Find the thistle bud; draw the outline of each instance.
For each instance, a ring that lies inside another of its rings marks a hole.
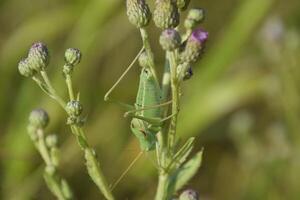
[[[49,53],[46,45],[40,42],[36,43],[34,43],[31,47],[28,54],[28,60],[31,68],[36,71],[40,71],[45,69],[48,66],[49,62]]]
[[[79,101],[75,100],[71,100],[73,101],[69,101],[66,106],[66,109],[69,115],[72,116],[80,116],[81,112],[82,114],[83,109],[82,105]]]
[[[179,200],[199,200],[199,196],[197,192],[193,190],[189,189],[184,191],[180,194]]]
[[[181,60],[184,64],[184,62],[189,63],[195,62],[198,59],[202,52],[204,48],[206,42],[208,38],[208,32],[200,28],[196,30],[195,30],[188,39],[185,48],[181,54]]]
[[[147,26],[151,18],[151,13],[149,7],[145,1],[146,0],[126,0],[127,11],[127,15],[130,22],[138,28],[144,27]]]
[[[179,47],[181,43],[181,37],[179,33],[174,29],[167,29],[162,32],[162,33],[159,40],[160,44],[165,51],[172,51]]]
[[[190,0],[177,0],[176,3],[177,3],[177,7],[182,11],[186,10],[190,2]]]
[[[203,9],[197,8],[195,8],[190,10],[186,19],[184,23],[185,28],[188,29],[192,29],[194,28],[205,19],[205,13]]]
[[[68,65],[72,65],[73,66],[79,64],[81,60],[81,53],[79,49],[73,48],[68,48],[65,52],[65,61]]]
[[[49,117],[46,111],[42,109],[37,109],[33,110],[30,114],[29,119],[30,126],[34,127],[35,128],[43,128],[41,129],[45,128],[48,125],[49,121]]]
[[[49,135],[46,137],[46,145],[51,148],[54,147],[56,147],[58,142],[57,135],[53,134]]]
[[[179,23],[180,17],[177,5],[175,4],[177,3],[172,0],[157,0],[156,2],[156,6],[154,11],[154,15],[153,19],[157,27],[162,29],[173,28],[177,27]]]
[[[149,66],[148,62],[149,64],[149,59],[147,54],[146,51],[143,51],[140,55],[138,61],[140,66],[144,68],[147,68]]]
[[[18,65],[18,69],[20,74],[26,77],[32,77],[36,72],[35,70],[31,69],[29,63],[28,64],[28,59],[24,59],[20,61]]]

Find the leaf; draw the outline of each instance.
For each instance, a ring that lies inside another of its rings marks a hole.
[[[171,178],[171,186],[173,186],[175,188],[175,192],[176,191],[180,190],[183,186],[189,182],[192,177],[196,174],[200,166],[201,166],[202,158],[203,151],[201,150],[195,155],[186,163],[176,171],[174,175]]]
[[[193,137],[192,137],[187,140],[187,141],[175,155],[174,158],[177,165],[179,166],[186,161],[186,159],[190,154],[193,148],[195,138]]]

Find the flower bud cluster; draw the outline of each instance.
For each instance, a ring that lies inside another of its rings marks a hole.
[[[32,45],[28,53],[28,54],[27,58],[21,60],[18,65],[18,69],[21,75],[25,76],[26,77],[30,77],[34,76],[37,72],[44,70],[45,70],[49,63],[49,58],[50,58],[48,49],[46,45],[40,42],[37,42]]]

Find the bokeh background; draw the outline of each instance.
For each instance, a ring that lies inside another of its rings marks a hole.
[[[300,41],[300,0],[192,0],[191,7],[201,7],[206,9],[207,17],[203,26],[209,31],[210,36],[205,55],[194,67],[194,75],[192,79],[184,83],[183,94],[178,130],[180,138],[185,139],[190,136],[196,136],[196,151],[204,146],[204,157],[203,164],[197,175],[187,187],[196,189],[203,200],[300,200]],[[45,186],[42,176],[43,165],[26,132],[27,118],[30,111],[37,107],[44,107],[50,114],[51,122],[46,131],[58,133],[61,150],[61,172],[71,184],[78,199],[100,199],[99,193],[84,169],[83,156],[65,123],[66,116],[59,106],[41,92],[39,88],[30,80],[20,76],[17,70],[17,64],[34,41],[42,41],[47,44],[51,52],[51,63],[48,69],[51,79],[61,95],[66,96],[66,89],[62,75],[63,56],[65,48],[74,47],[81,49],[83,53],[82,63],[75,70],[74,81],[76,90],[80,92],[88,122],[85,127],[89,140],[96,148],[102,166],[110,182],[115,181],[138,153],[139,149],[137,142],[129,131],[129,119],[122,118],[124,110],[117,105],[102,102],[104,94],[134,57],[141,46],[139,33],[127,20],[124,0],[0,0],[0,189],[1,199],[10,200],[44,199],[55,199]],[[156,188],[157,178],[153,155],[149,154],[140,160],[116,189],[118,199],[152,199]],[[135,67],[114,94],[114,98],[130,103],[134,102],[137,88],[139,68]],[[160,31],[151,24],[149,28],[157,63],[163,66],[163,52],[160,48],[157,39]]]

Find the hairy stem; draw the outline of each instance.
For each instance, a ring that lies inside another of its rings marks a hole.
[[[63,109],[65,109],[66,103],[57,93],[53,86],[52,85],[46,72],[44,71],[42,71],[40,72],[48,88],[50,93],[51,93],[53,98],[58,102]]]
[[[168,180],[169,178],[168,174],[164,173],[165,172],[160,172],[158,186],[156,194],[155,200],[167,200],[168,196]]]
[[[71,101],[74,100],[75,100],[75,98],[72,85],[72,80],[70,75],[68,74],[64,75],[67,77],[65,77],[66,81],[66,84],[68,89],[69,97]]]
[[[159,155],[162,160],[159,173],[159,178],[157,190],[155,200],[168,200],[168,199],[172,193],[169,189],[170,180],[170,176],[171,172],[167,166],[169,165],[168,161],[172,160],[174,146],[176,133],[177,118],[177,114],[179,109],[179,95],[178,84],[177,69],[176,52],[167,52],[168,63],[170,76],[172,100],[172,113],[173,117],[171,118],[171,122],[168,130],[167,131],[167,146],[159,150]]]

